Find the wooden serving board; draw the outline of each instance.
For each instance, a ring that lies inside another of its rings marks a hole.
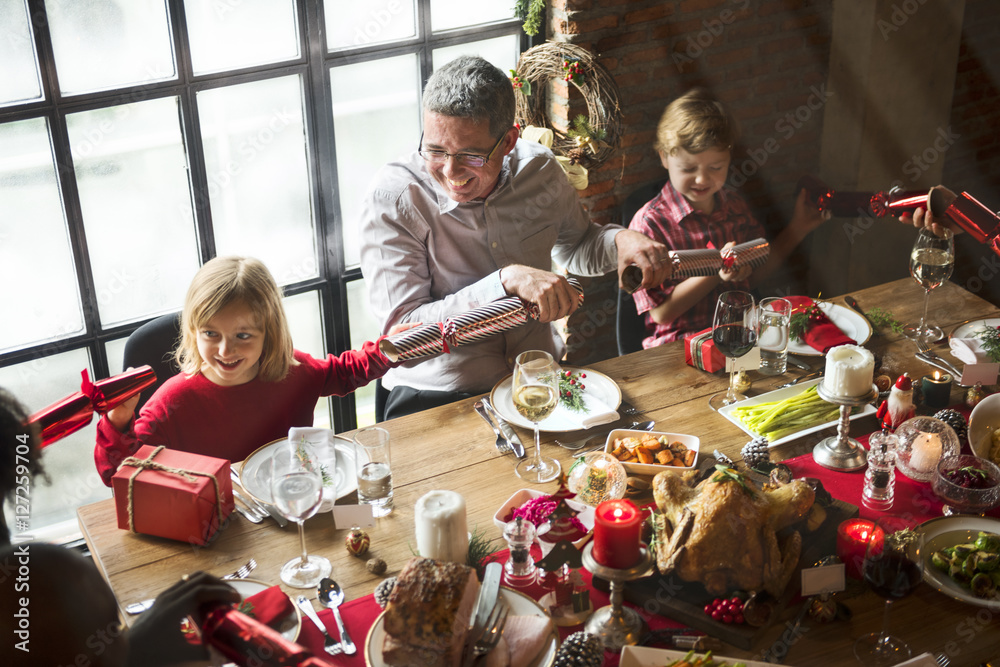
[[[624,593],[625,599],[649,612],[668,617],[704,632],[734,646],[748,650],[752,649],[771,625],[782,616],[781,612],[800,591],[800,572],[803,567],[810,567],[823,557],[836,554],[836,529],[841,522],[858,514],[858,506],[834,499],[832,504],[825,508],[827,513],[826,519],[817,530],[810,533],[803,533],[803,548],[798,565],[784,594],[775,604],[775,612],[771,617],[770,624],[759,628],[746,625],[736,625],[717,622],[704,613],[704,606],[716,597],[706,592],[702,584],[683,582],[673,574],[664,576],[658,574],[627,582]]]

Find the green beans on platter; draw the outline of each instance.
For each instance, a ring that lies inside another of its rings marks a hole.
[[[764,402],[748,406],[739,406],[733,409],[731,414],[743,424],[748,430],[773,442],[781,438],[811,427],[837,419],[839,415],[840,407],[823,400],[817,392],[817,385],[812,385],[801,392],[783,400]]]

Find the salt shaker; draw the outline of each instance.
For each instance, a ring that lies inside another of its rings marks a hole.
[[[530,550],[535,540],[536,530],[532,522],[523,520],[523,517],[518,517],[506,524],[503,535],[508,544],[509,550],[509,557],[504,567],[506,582],[512,587],[524,587],[534,583],[536,566],[530,555]]]
[[[862,501],[865,507],[876,510],[887,510],[892,506],[894,495],[894,474],[896,449],[899,443],[898,438],[887,430],[872,435],[869,442],[868,467],[865,473]]]

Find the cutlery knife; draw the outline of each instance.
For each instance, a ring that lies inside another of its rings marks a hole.
[[[476,601],[472,624],[470,626],[463,651],[463,667],[470,667],[475,661],[476,657],[472,649],[473,644],[479,639],[498,600],[502,566],[497,562],[491,562],[486,566],[483,578]]]
[[[256,501],[254,498],[246,498],[239,494],[236,488],[233,487],[234,496],[242,501],[253,509],[257,509],[268,514],[282,529],[288,525],[288,521],[274,506]],[[242,486],[241,479],[235,469],[231,468],[231,475],[233,482]]]
[[[482,401],[477,401],[474,406],[475,411],[491,428],[497,437],[506,440],[502,433],[489,416]],[[501,455],[513,450],[508,440],[507,445],[508,449],[505,451],[501,442],[497,439],[496,446]]]
[[[875,336],[879,335],[877,328],[870,318],[860,306],[853,296],[848,295],[844,297],[845,303],[863,316],[870,326],[872,330],[872,335]]]
[[[488,398],[483,397],[482,401],[484,406],[493,418],[499,427],[501,431],[510,443],[516,456],[521,460],[526,456],[523,444],[514,430],[511,426],[498,412],[492,405]]]
[[[797,357],[793,355],[789,354],[786,357],[787,363],[793,366],[802,370],[808,371],[812,370],[810,365]]]

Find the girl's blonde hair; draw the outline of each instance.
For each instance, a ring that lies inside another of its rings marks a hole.
[[[290,367],[297,364],[294,358],[292,341],[283,306],[281,292],[266,266],[257,259],[234,256],[213,258],[196,273],[188,290],[182,315],[180,342],[174,356],[181,371],[190,376],[198,372],[204,362],[197,348],[197,333],[220,311],[233,304],[244,304],[251,310],[264,336],[264,341],[257,377],[264,381],[278,381],[286,376]]]
[[[716,99],[706,89],[696,88],[686,93],[669,104],[662,115],[658,125],[655,147],[657,151],[665,155],[674,155],[680,148],[693,155],[710,149],[731,150],[739,138],[739,128],[735,119],[724,105]]]

